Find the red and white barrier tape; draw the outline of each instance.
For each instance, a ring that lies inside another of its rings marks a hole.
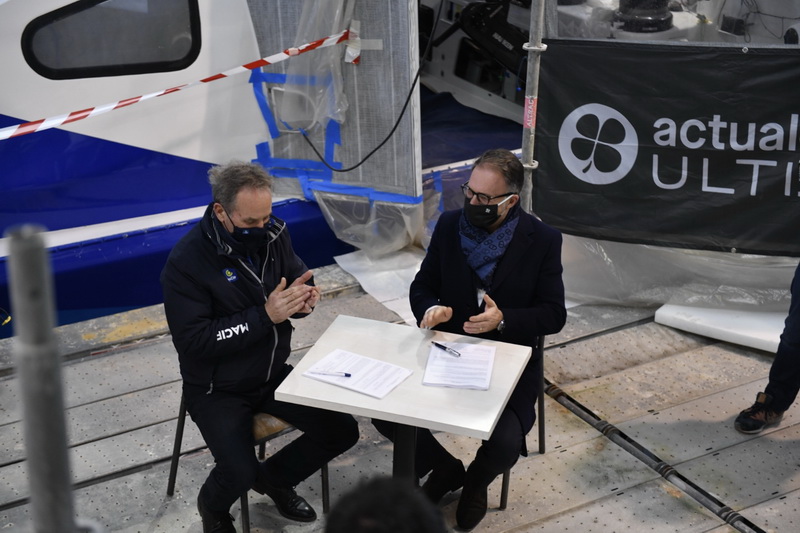
[[[337,34],[293,48],[284,51],[194,82],[174,87],[160,91],[122,100],[104,105],[72,112],[68,114],[25,123],[0,129],[0,141],[10,138],[41,131],[105,113],[117,109],[157,97],[172,93],[268,65],[277,63],[294,56],[316,49],[331,46],[346,41],[350,38],[350,30],[345,30]]]

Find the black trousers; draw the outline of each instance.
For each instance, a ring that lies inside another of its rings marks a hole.
[[[478,483],[487,485],[499,475],[513,466],[521,454],[526,455],[525,435],[518,417],[510,408],[504,408],[499,420],[489,439],[482,442],[470,467],[474,479],[479,480]],[[438,465],[443,466],[457,459],[438,442],[429,429],[418,428],[416,444],[415,467],[418,479],[423,477]],[[373,419],[372,423],[380,433],[393,442],[396,427],[395,423]]]
[[[235,393],[216,390],[207,395],[207,388],[183,384],[187,410],[199,429],[215,460],[215,465],[201,489],[201,495],[207,508],[214,513],[226,513],[237,499],[254,485],[257,479],[265,479],[275,487],[294,487],[318,470],[326,463],[350,448],[357,442],[359,435],[357,423],[351,415],[277,401],[273,397],[278,383],[273,382],[248,393]],[[265,412],[285,420],[303,433],[261,464],[256,457],[252,429],[253,415],[258,412]],[[287,364],[285,371],[277,381],[281,381],[292,369]]]
[[[800,263],[795,272],[791,285],[791,300],[789,313],[787,317],[775,358],[770,369],[769,380],[765,392],[773,397],[771,407],[780,411],[784,411],[790,407],[796,398],[800,387]]]

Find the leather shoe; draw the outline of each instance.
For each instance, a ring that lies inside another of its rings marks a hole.
[[[465,470],[463,463],[459,460],[455,460],[444,466],[436,469],[435,467],[422,487],[423,492],[432,503],[438,504],[443,497],[448,493],[459,489],[464,484]]]
[[[233,525],[233,517],[228,513],[218,515],[213,513],[206,508],[199,494],[196,505],[202,521],[203,533],[236,533],[236,529]]]
[[[309,505],[305,499],[297,494],[293,488],[287,488],[275,487],[264,481],[258,481],[253,488],[256,492],[269,496],[274,502],[280,514],[286,518],[302,522],[311,522],[317,519],[317,515],[313,508]]]
[[[475,528],[486,515],[488,507],[488,486],[482,485],[478,486],[467,479],[461,494],[456,511],[456,519],[458,527],[462,530],[469,531]]]

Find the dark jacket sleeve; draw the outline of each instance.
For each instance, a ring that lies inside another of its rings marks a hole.
[[[504,342],[534,346],[538,336],[558,333],[565,324],[567,315],[564,300],[564,287],[562,279],[563,269],[561,259],[562,235],[556,231],[539,231],[544,237],[538,245],[542,257],[538,265],[531,265],[531,275],[518,281],[522,284],[528,283],[533,284],[532,299],[518,307],[513,303],[505,307],[502,300],[497,304],[503,313],[505,328],[501,337]]]
[[[410,286],[409,292],[410,304],[418,326],[423,318],[426,311],[432,306],[441,304],[440,299],[440,289],[442,284],[440,267],[442,259],[440,242],[443,231],[441,225],[437,224],[435,228],[425,256],[419,270]]]

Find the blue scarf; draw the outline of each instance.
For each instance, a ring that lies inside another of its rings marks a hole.
[[[478,277],[484,290],[488,290],[491,286],[493,276],[499,261],[504,254],[510,242],[519,221],[519,206],[514,206],[508,214],[502,225],[492,233],[468,223],[462,211],[459,222],[459,231],[462,251],[466,258],[468,264]]]

